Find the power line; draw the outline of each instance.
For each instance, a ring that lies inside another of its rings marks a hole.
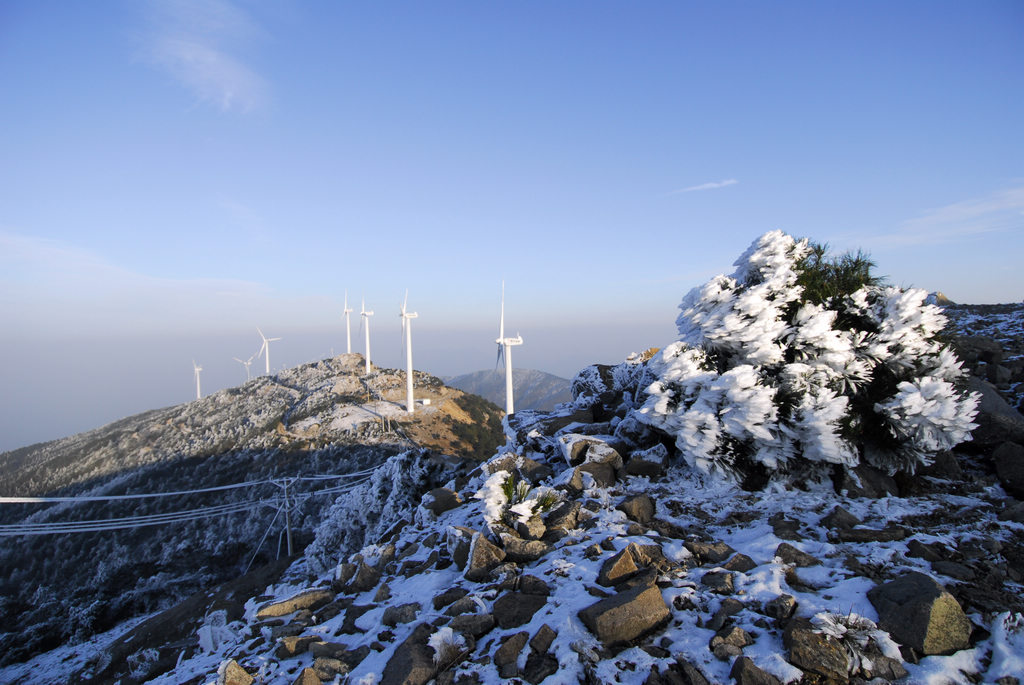
[[[321,481],[331,479],[357,479],[350,482],[318,490],[291,494],[290,498],[276,496],[267,498],[164,513],[89,520],[85,521],[0,524],[0,537],[25,536],[133,529],[147,526],[173,524],[238,513],[267,505],[276,507],[278,516],[285,507],[290,508],[290,501],[304,500],[314,496],[347,492],[368,481],[374,468],[337,476],[294,477],[287,481]],[[154,493],[146,495],[134,495],[70,498],[40,498],[34,501],[86,502],[100,500],[135,499],[140,497],[177,496],[215,491],[262,484],[281,485],[281,480],[266,480],[219,487],[169,493]],[[26,498],[1,498],[0,504],[12,499]]]

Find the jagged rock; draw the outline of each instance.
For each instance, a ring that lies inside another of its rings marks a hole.
[[[890,525],[883,529],[859,528],[840,529],[833,532],[834,539],[840,542],[851,542],[855,543],[874,542],[886,542],[897,541],[905,539],[908,533],[906,529],[897,525]]]
[[[979,426],[972,431],[972,442],[968,444],[972,450],[986,451],[996,447],[1005,442],[1024,444],[1024,417],[1005,400],[994,386],[973,376],[968,376],[968,390],[979,393],[981,397],[975,422]]]
[[[852,528],[855,526],[860,525],[861,521],[850,512],[838,505],[836,505],[831,512],[821,519],[820,523],[824,526],[830,529],[841,529]]]
[[[536,595],[545,597],[550,595],[551,590],[549,585],[538,577],[531,575],[522,575],[515,578],[511,586],[506,586],[517,590],[522,593]]]
[[[604,562],[598,576],[597,582],[604,586],[612,586],[623,582],[637,575],[642,570],[649,567],[660,569],[667,565],[661,548],[657,544],[641,545],[630,543],[626,548]]]
[[[710,683],[700,670],[684,659],[681,655],[677,655],[675,663],[669,665],[664,674],[665,679],[664,682],[670,685],[710,685]]]
[[[395,606],[390,606],[385,609],[381,620],[384,625],[391,627],[401,624],[409,623],[415,620],[421,608],[419,602],[413,602]]]
[[[797,606],[797,602],[794,597],[788,594],[783,594],[764,604],[764,614],[780,622],[787,621],[793,614]]]
[[[453,618],[449,625],[453,630],[472,636],[475,639],[484,635],[494,628],[496,622],[492,614],[464,614]]]
[[[546,531],[546,527],[543,522],[540,516],[535,515],[530,517],[525,521],[517,521],[515,529],[517,534],[522,538],[528,540],[538,540],[543,537]]]
[[[668,457],[668,449],[663,445],[659,443],[648,449],[633,452],[625,466],[625,471],[628,475],[646,477],[654,480],[664,476]]]
[[[710,649],[714,656],[721,661],[728,661],[734,657],[738,657],[742,655],[742,648],[739,647],[733,644],[725,643],[719,643]]]
[[[880,678],[889,683],[894,682],[906,677],[908,672],[901,661],[881,654],[872,654],[869,660],[862,660],[861,665],[861,672],[864,677],[869,680]]]
[[[359,617],[373,609],[373,605],[356,605],[354,604],[346,609],[345,617],[340,632],[346,634],[356,634],[364,632],[357,627],[355,623]]]
[[[605,586],[613,586],[639,573],[640,568],[631,550],[632,544],[618,553],[606,560],[601,567],[597,580],[598,584]]]
[[[275,655],[280,659],[292,658],[302,653],[305,653],[311,644],[320,639],[316,636],[287,636],[282,638],[278,641],[278,645],[275,651]]]
[[[639,587],[619,593],[612,597],[601,600],[579,612],[579,617],[586,627],[606,646],[616,646],[638,638],[657,627],[669,618],[671,613],[663,598],[660,589],[656,587]]]
[[[317,638],[308,645],[308,651],[314,658],[318,657],[322,657],[334,659],[342,659],[349,651],[347,645],[340,643],[333,643],[322,641]]]
[[[733,573],[726,571],[711,571],[704,574],[701,580],[702,584],[706,586],[713,592],[717,594],[732,594],[734,591],[734,586]]]
[[[449,605],[453,602],[466,596],[469,592],[465,588],[457,587],[449,589],[442,593],[434,597],[432,603],[435,610],[439,610]]]
[[[964,475],[956,456],[954,452],[945,450],[936,454],[933,458],[930,464],[918,468],[916,475],[957,481],[963,480]]]
[[[720,630],[712,638],[709,643],[709,647],[713,650],[717,645],[722,644],[732,645],[741,649],[744,647],[754,644],[753,638],[744,630],[737,626],[731,626]]]
[[[433,659],[435,651],[426,643],[435,630],[428,624],[420,624],[412,632],[395,650],[382,672],[381,680],[379,685],[424,685],[434,677],[436,669]]]
[[[547,653],[557,633],[546,624],[543,624],[538,630],[536,634],[531,638],[529,643],[532,651],[539,654]]]
[[[580,501],[570,500],[561,503],[549,513],[545,518],[545,525],[549,533],[559,530],[564,531],[574,529],[578,524],[579,514],[581,507]]]
[[[907,555],[912,557],[921,558],[930,562],[939,561],[944,558],[940,551],[941,547],[936,543],[927,544],[915,539],[911,539],[907,544],[908,551]]]
[[[737,553],[730,558],[726,563],[721,566],[726,570],[745,573],[757,567],[757,563],[747,555],[741,553]]]
[[[999,514],[999,520],[1013,521],[1019,523],[1024,523],[1024,502],[1019,502],[1006,506]]]
[[[221,665],[218,675],[218,685],[252,685],[254,678],[241,666],[233,658]]]
[[[797,541],[802,539],[800,532],[801,523],[798,520],[787,518],[781,512],[774,515],[769,518],[769,523],[772,527],[775,536],[782,539]]]
[[[705,627],[716,632],[723,628],[729,618],[743,610],[744,606],[742,602],[732,598],[726,598]]]
[[[518,658],[529,638],[529,632],[523,631],[504,638],[500,646],[493,655],[493,660],[498,669],[499,676],[503,678],[512,678],[519,675],[519,669],[517,663]]]
[[[655,516],[655,504],[651,497],[645,494],[639,494],[625,498],[616,508],[626,514],[627,518],[642,524],[647,523]]]
[[[351,593],[359,593],[367,591],[375,587],[380,582],[381,576],[381,571],[374,567],[368,565],[361,560],[357,566],[356,573],[346,586],[346,590]]]
[[[850,660],[845,650],[837,640],[823,633],[816,632],[810,621],[804,618],[794,618],[788,624],[783,634],[783,643],[788,652],[788,661],[806,672],[841,683],[847,683],[850,669]]]
[[[462,505],[463,501],[459,494],[447,488],[442,487],[431,490],[424,495],[422,499],[422,506],[430,511],[436,516]]]
[[[740,656],[734,663],[730,672],[730,677],[733,678],[737,685],[782,685],[780,680],[773,675],[761,669],[748,657]]]
[[[478,611],[480,607],[472,597],[467,596],[457,600],[447,607],[443,613],[447,616],[456,616],[469,613],[474,613]]]
[[[600,463],[609,464],[614,470],[622,469],[624,461],[619,451],[609,444],[603,441],[598,441],[594,440],[588,445],[585,455],[585,461],[589,463]]]
[[[998,476],[1002,485],[1007,492],[1018,499],[1024,500],[1024,446],[1013,442],[1003,442],[992,454],[992,459]]]
[[[285,616],[301,610],[314,610],[329,603],[335,598],[335,594],[329,590],[319,589],[305,591],[283,600],[266,604],[257,611],[256,618],[260,620]]]
[[[323,681],[319,677],[316,672],[312,667],[306,667],[300,672],[295,681],[293,681],[293,685],[323,685]]]
[[[930,566],[933,571],[942,575],[961,581],[970,581],[976,578],[975,572],[968,566],[956,562],[944,560],[931,562]]]
[[[501,470],[517,474],[522,478],[534,484],[539,482],[552,475],[552,468],[524,455],[508,454],[493,460],[484,466],[489,475]]]
[[[930,576],[917,572],[908,572],[897,579],[876,587],[868,592],[868,597],[879,614],[878,625],[900,643],[908,646],[925,655],[952,653],[968,646],[971,629],[971,624],[954,597]]]
[[[615,469],[610,463],[604,462],[587,462],[575,468],[575,474],[589,473],[593,478],[598,487],[606,488],[615,484],[616,480]]]
[[[723,562],[737,552],[724,542],[718,542],[710,543],[698,541],[688,541],[683,544],[699,561],[702,565],[710,563],[715,564]]]
[[[551,551],[551,545],[540,540],[523,540],[517,537],[509,536],[503,536],[502,540],[505,553],[505,558],[512,562],[521,563],[531,563],[539,559]]]
[[[339,659],[326,657],[318,657],[314,659],[312,667],[318,678],[327,681],[335,679],[336,676],[345,674],[349,672],[350,668],[346,663]]]
[[[297,623],[290,623],[288,624],[271,626],[271,639],[275,642],[282,638],[297,636],[305,631],[305,626]]]
[[[547,603],[546,595],[528,594],[521,592],[509,592],[497,599],[493,606],[493,614],[498,626],[504,629],[517,627],[528,623],[536,612]]]
[[[835,485],[836,491],[849,497],[860,497],[876,499],[887,496],[898,496],[899,492],[897,484],[893,478],[872,467],[862,463],[853,469],[844,468],[839,470],[839,475]]]
[[[472,538],[465,568],[464,576],[468,580],[477,582],[485,580],[490,576],[490,572],[504,560],[505,556],[504,551],[486,540],[482,534],[476,533]]]
[[[533,652],[528,656],[523,673],[523,677],[532,685],[538,685],[548,677],[558,672],[559,668],[558,660],[550,654]]]
[[[559,441],[562,447],[563,454],[567,462],[571,466],[578,466],[582,464],[586,461],[587,453],[591,445],[599,443],[599,441],[576,434],[568,434],[560,437]]]
[[[807,567],[820,565],[822,562],[811,555],[806,553],[787,543],[781,543],[775,551],[774,556],[779,558],[786,564],[793,565],[799,567]]]
[[[355,574],[357,568],[356,564],[348,562],[344,562],[338,565],[335,578],[332,585],[339,591],[343,590],[345,585],[348,583]]]

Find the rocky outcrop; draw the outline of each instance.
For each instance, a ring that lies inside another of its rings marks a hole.
[[[921,573],[910,572],[897,579],[879,586],[868,592],[868,597],[879,613],[879,626],[891,634],[899,642],[924,655],[947,654],[968,647],[971,630],[971,624],[956,599],[931,577]]]

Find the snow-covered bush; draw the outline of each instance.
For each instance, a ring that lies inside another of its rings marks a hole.
[[[919,464],[927,464],[935,453],[970,438],[978,397],[964,394],[955,384],[962,374],[959,361],[936,337],[946,323],[940,308],[925,304],[926,291],[883,286],[870,272],[871,262],[860,253],[829,259],[824,248],[775,230],[759,237],[738,260],[733,276],[718,276],[684,296],[677,324],[681,337],[648,362],[647,400],[635,415],[650,425],[673,436],[684,459],[702,469],[740,477],[757,473],[770,476],[824,475],[831,464],[852,467],[864,462],[888,471],[913,472]]]
[[[489,524],[501,523],[505,525],[513,526],[518,522],[525,524],[532,516],[541,514],[550,510],[561,501],[558,492],[546,487],[534,488],[528,481],[517,478],[515,474],[504,470],[498,470],[488,478],[479,491],[473,497],[484,501],[485,518]]]

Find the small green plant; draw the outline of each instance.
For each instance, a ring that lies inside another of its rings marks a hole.
[[[489,523],[501,523],[508,526],[514,526],[518,522],[526,523],[532,516],[552,510],[561,500],[558,492],[545,487],[534,488],[530,483],[513,472],[500,470],[491,475],[474,497],[483,500],[485,505],[485,516]]]
[[[864,287],[882,285],[884,279],[871,273],[876,264],[867,254],[860,250],[847,252],[833,257],[829,255],[829,247],[827,243],[812,242],[808,243],[808,254],[796,262],[797,278],[795,284],[803,288],[802,301],[821,305],[827,303],[834,298],[848,296]]]

